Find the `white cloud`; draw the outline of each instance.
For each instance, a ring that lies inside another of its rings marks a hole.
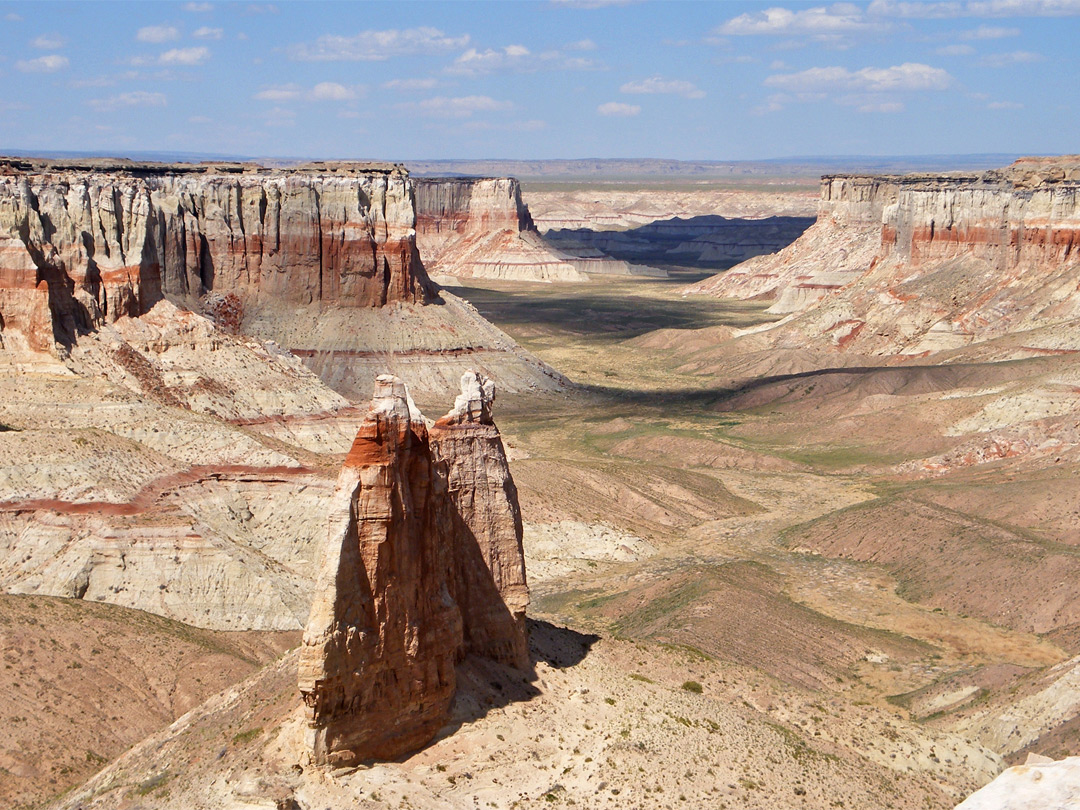
[[[291,83],[284,85],[279,85],[267,87],[255,94],[254,99],[279,103],[284,101],[295,100],[300,98],[302,94],[302,89],[298,84]]]
[[[597,45],[592,39],[584,39],[569,43],[564,48],[565,50],[572,51],[592,51],[597,49]]]
[[[318,38],[315,43],[302,43],[288,47],[289,58],[300,61],[381,61],[397,56],[447,51],[465,47],[469,41],[468,34],[457,37],[448,36],[438,29],[429,26],[402,30],[393,29],[383,31],[367,30],[353,36],[327,35]]]
[[[926,2],[895,0],[873,0],[867,9],[868,15],[886,17],[936,19],[967,17],[1067,16],[1080,15],[1080,0],[968,0],[964,2]]]
[[[172,49],[161,54],[158,60],[159,64],[166,65],[193,66],[200,65],[206,62],[210,56],[210,52],[208,48],[202,46],[198,47]]]
[[[67,57],[55,54],[52,54],[28,60],[21,60],[16,62],[15,66],[18,70],[23,72],[46,73],[55,72],[67,68],[70,63]]]
[[[156,26],[149,26],[140,28],[136,35],[136,40],[140,42],[151,43],[161,43],[175,40],[180,38],[180,32],[175,26],[158,25]]]
[[[384,89],[402,91],[408,91],[429,90],[435,88],[439,84],[437,80],[433,78],[415,78],[411,79],[396,79],[385,82],[380,86]]]
[[[213,119],[206,116],[192,116],[187,119],[189,123],[197,125],[205,125],[214,123]]]
[[[1034,63],[1042,61],[1046,58],[1040,54],[1027,51],[1012,51],[1014,52],[991,54],[987,55],[982,58],[979,63],[984,66],[993,67],[1005,67],[1013,65]]]
[[[197,29],[193,32],[193,37],[200,39],[217,40],[222,39],[224,32],[222,28],[216,28],[204,26]]]
[[[1080,15],[1080,0],[970,0],[966,5],[966,11],[973,16],[1000,17],[1021,16],[1065,16]]]
[[[768,77],[764,82],[767,86],[790,90],[815,90],[842,89],[874,92],[891,91],[941,90],[947,88],[952,82],[952,78],[945,70],[918,63],[905,63],[901,65],[885,68],[863,68],[853,72],[844,67],[812,68],[792,74],[779,74]]]
[[[997,39],[1018,36],[1022,32],[1017,28],[996,27],[983,25],[973,30],[961,32],[960,38],[967,40],[982,40]]]
[[[528,73],[543,70],[586,70],[596,67],[596,63],[589,59],[578,56],[570,56],[556,49],[533,54],[526,46],[514,44],[505,47],[500,50],[494,49],[479,50],[470,48],[456,58],[453,64],[446,69],[447,73],[472,77],[504,72]]]
[[[1023,109],[1024,105],[1020,103],[1004,101],[998,101],[987,104],[987,109],[992,110],[1014,110]]]
[[[103,99],[89,99],[86,104],[99,111],[111,111],[123,108],[142,106],[166,106],[166,98],[164,94],[157,92],[134,91]]]
[[[631,94],[666,94],[677,95],[690,99],[699,99],[705,97],[705,92],[696,87],[693,83],[683,80],[666,80],[658,76],[643,80],[625,83],[620,87],[621,92]]]
[[[963,4],[959,2],[921,2],[917,0],[908,1],[900,0],[873,0],[867,8],[868,15],[875,16],[886,16],[904,18],[950,18],[960,16],[963,12]]]
[[[765,103],[753,109],[751,112],[757,115],[781,111],[784,106],[793,99],[786,94],[773,94],[767,97]]]
[[[487,96],[474,95],[462,97],[435,97],[416,102],[407,102],[396,105],[398,109],[414,111],[423,116],[438,118],[465,118],[470,117],[477,112],[489,112],[513,109],[513,103],[500,101]]]
[[[213,4],[206,2],[187,2],[182,7],[184,11],[191,13],[207,13],[213,11]]]
[[[305,89],[300,85],[295,83],[267,86],[254,95],[254,99],[279,103],[300,100],[319,102],[324,101],[345,101],[357,99],[366,93],[366,89],[363,85],[347,86],[334,82],[322,82],[309,89]]]
[[[357,89],[333,82],[322,82],[315,85],[307,96],[311,101],[339,101],[352,100],[358,97]]]
[[[263,4],[253,3],[247,5],[245,11],[249,14],[275,14],[279,13],[279,7],[275,4]]]
[[[33,47],[46,50],[54,50],[63,47],[66,43],[65,39],[61,36],[56,34],[44,34],[35,38],[31,43]]]
[[[10,13],[5,14],[4,19],[10,22],[18,22],[23,21],[24,18],[20,15],[11,11]]]
[[[975,50],[972,46],[964,44],[956,44],[937,48],[935,52],[940,55],[947,56],[966,56],[974,54]]]
[[[625,117],[637,116],[641,111],[640,105],[634,105],[617,102],[608,102],[597,106],[597,113],[604,116]]]
[[[753,35],[836,35],[881,30],[885,27],[881,22],[867,19],[860,7],[848,3],[836,3],[828,7],[822,6],[795,11],[779,7],[769,8],[760,12],[742,14],[713,29],[715,34],[740,36]]]

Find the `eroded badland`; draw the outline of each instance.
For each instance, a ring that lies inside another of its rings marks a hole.
[[[19,808],[191,808],[484,807],[949,808],[1032,752],[1062,759],[1080,746],[1080,533],[1079,159],[1032,159],[982,175],[830,176],[819,187],[595,188],[485,180],[415,180],[397,166],[355,164],[298,167],[4,164],[0,178],[0,618],[5,666],[0,672],[0,803]]]

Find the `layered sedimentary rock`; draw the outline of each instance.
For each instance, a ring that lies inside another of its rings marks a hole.
[[[318,763],[341,764],[397,756],[428,741],[445,721],[455,687],[455,662],[473,652],[520,668],[528,664],[524,611],[528,600],[521,543],[521,517],[501,442],[490,418],[492,386],[472,372],[463,378],[463,392],[455,409],[430,430],[398,378],[379,376],[370,411],[360,426],[337,483],[327,541],[299,662],[299,687],[308,710],[310,744]]]
[[[452,390],[464,368],[478,368],[509,391],[560,387],[566,382],[453,295],[435,293],[416,248],[414,185],[404,170],[391,164],[323,163],[272,170],[252,164],[145,164],[111,160],[45,162],[0,158],[0,347],[67,353],[77,339],[127,316],[142,316],[163,299],[208,316],[222,331],[272,342],[296,355],[339,393],[361,400],[370,396],[373,375],[387,371],[407,374],[417,391],[437,395]]]
[[[773,312],[797,314],[774,329],[776,335],[827,335],[836,348],[856,348],[865,353],[918,355],[965,346],[975,341],[1052,326],[1080,317],[1080,297],[1076,282],[1080,240],[1080,158],[1024,159],[1005,169],[967,175],[837,176],[823,178],[819,220],[798,241],[776,255],[754,259],[691,288],[695,292],[742,298],[775,297]],[[1062,349],[1060,334],[1036,339],[1038,350]]]
[[[141,316],[165,295],[191,301],[209,293],[237,295],[241,311],[269,300],[294,305],[375,307],[394,302],[423,302],[429,297],[427,280],[415,249],[412,189],[405,171],[382,163],[269,171],[253,166],[180,166],[113,163],[85,167],[5,161],[0,168],[0,327],[21,332],[33,348],[48,348],[54,340],[69,345],[76,336],[123,316]]]
[[[469,179],[465,178],[416,179],[417,243],[425,262],[432,273],[460,277],[476,277],[531,281],[587,281],[587,276],[576,266],[574,258],[547,245],[534,227],[527,208],[522,201],[518,182],[511,178]]]
[[[465,374],[455,407],[428,430],[434,458],[446,466],[445,473],[455,521],[455,576],[464,623],[466,651],[523,668],[528,664],[525,612],[529,599],[521,538],[523,533],[517,490],[509,470],[507,458],[498,429],[490,416],[495,384],[474,374]]]

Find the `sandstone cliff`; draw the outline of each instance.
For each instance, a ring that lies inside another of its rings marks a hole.
[[[574,258],[547,245],[535,228],[527,208],[522,201],[518,182],[511,178],[470,179],[466,178],[416,179],[417,241],[420,251],[432,273],[460,277],[477,277],[527,281],[587,281],[587,277],[575,263]]]
[[[406,173],[394,166],[362,164],[327,171],[320,167],[270,172],[255,167],[106,165],[83,171],[77,168],[6,161],[0,183],[0,315],[3,331],[20,330],[35,349],[48,348],[52,340],[69,345],[79,335],[120,317],[142,315],[165,295],[193,301],[211,292],[239,296],[240,308],[232,317],[241,320],[244,308],[271,301],[295,305],[374,307],[393,302],[423,302],[429,297],[427,279],[415,249],[412,189]]]
[[[447,293],[435,294],[416,248],[416,212],[413,182],[400,166],[367,163],[313,164],[286,169],[268,169],[252,164],[144,164],[112,160],[46,162],[0,158],[0,348],[67,353],[78,339],[126,316],[142,316],[164,299],[209,316],[222,330],[274,342],[295,354],[342,395],[366,399],[375,373],[405,372],[418,391],[440,395],[453,388],[464,368],[478,368],[509,391],[562,386],[565,381],[484,320],[472,307]]]
[[[1080,296],[1076,282],[1080,237],[1080,162],[1076,158],[1024,159],[1005,169],[976,174],[824,177],[818,221],[799,240],[775,255],[754,259],[697,285],[689,291],[741,298],[774,297],[773,312],[792,315],[770,331],[779,342],[825,337],[831,346],[871,354],[924,355],[1010,334],[1029,333],[1025,345],[1040,351],[1072,350],[1072,341],[1054,328],[1080,316]]]
[[[464,654],[477,654],[522,668],[529,664],[524,614],[528,599],[521,542],[522,527],[517,497],[497,430],[489,417],[493,386],[471,372],[463,378],[463,393],[454,409],[429,432],[424,419],[412,403],[401,380],[385,375],[378,379],[370,411],[361,424],[337,483],[326,545],[299,662],[299,686],[309,712],[310,742],[317,762],[337,764],[397,756],[428,741],[446,720],[455,688],[455,664]]]

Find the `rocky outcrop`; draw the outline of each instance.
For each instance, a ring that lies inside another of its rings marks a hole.
[[[429,430],[399,378],[380,376],[368,416],[362,422],[338,480],[325,549],[299,663],[299,687],[308,711],[310,745],[317,763],[346,765],[366,759],[395,757],[428,741],[445,721],[455,689],[455,663],[465,654],[480,654],[520,668],[528,664],[524,611],[528,600],[521,543],[521,521],[517,497],[497,431],[490,419],[492,384],[472,372],[463,377],[463,394],[454,410]]]
[[[528,281],[587,281],[587,277],[575,264],[573,258],[547,245],[534,227],[527,208],[522,201],[518,182],[511,178],[429,178],[416,180],[417,242],[421,253],[432,274],[460,277],[476,277]]]
[[[21,332],[32,348],[49,349],[55,341],[69,346],[78,335],[121,317],[142,315],[164,296],[192,302],[210,293],[235,295],[240,308],[231,318],[242,321],[243,310],[265,303],[373,308],[395,302],[425,302],[429,296],[427,279],[415,247],[412,187],[405,171],[387,164],[318,165],[271,171],[257,166],[96,163],[87,166],[50,164],[7,160],[0,163],[0,329]]]
[[[1041,755],[1030,755],[1025,763],[1007,769],[996,778],[957,806],[954,810],[1048,810],[1075,806],[1080,790],[1080,757],[1069,757],[1056,761]]]
[[[1080,158],[1024,159],[1005,169],[973,174],[882,176],[833,176],[823,178],[819,219],[798,241],[773,256],[757,258],[694,286],[690,291],[737,298],[770,297],[776,300],[771,312],[796,315],[774,328],[774,334],[799,339],[827,336],[834,348],[856,349],[863,353],[917,356],[962,347],[980,340],[1053,326],[1080,317],[1080,296],[1075,285],[1080,243]],[[1048,336],[1040,350],[1059,350],[1060,336]]]

